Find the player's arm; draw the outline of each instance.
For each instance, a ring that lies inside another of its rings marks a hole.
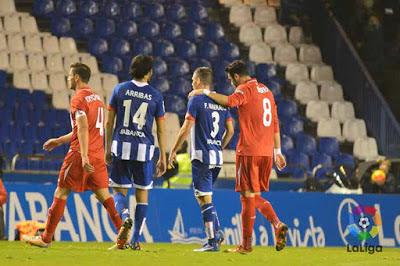
[[[237,88],[233,94],[229,96],[228,96],[214,92],[212,92],[206,89],[202,89],[194,90],[189,94],[189,98],[194,96],[203,94],[207,96],[217,103],[223,106],[230,107],[237,107],[246,103],[247,103],[247,99],[246,95],[243,90],[244,89],[238,88]]]
[[[68,143],[70,143],[72,136],[73,132],[71,132],[67,134],[59,137],[57,138],[52,138],[46,141],[43,145],[43,149],[47,151],[51,151],[55,148],[61,145]]]
[[[224,135],[222,145],[222,149],[225,149],[227,145],[228,145],[234,134],[234,129],[233,120],[231,119],[227,119],[226,122],[225,127],[226,125],[226,130]]]
[[[111,164],[111,152],[112,134],[114,125],[116,114],[114,109],[113,108],[109,108],[108,111],[107,120],[105,130],[105,155],[105,159],[107,164]]]
[[[172,168],[173,167],[173,163],[176,159],[176,154],[178,150],[180,150],[182,145],[187,138],[193,125],[194,125],[195,121],[191,119],[185,119],[185,120],[179,132],[176,140],[170,152],[169,160],[169,164]]]
[[[166,170],[166,139],[165,120],[162,118],[156,118],[157,132],[157,136],[160,152],[160,157],[158,162],[157,163],[157,169],[156,173],[157,177],[158,177],[164,174]]]
[[[273,114],[274,138],[274,160],[275,164],[279,170],[281,170],[286,167],[286,161],[281,151],[281,143],[279,127],[279,118],[278,118],[276,105],[274,104]]]
[[[89,136],[89,130],[87,117],[85,113],[81,111],[77,111],[76,113],[77,133],[82,161],[82,166],[86,171],[90,173],[94,172],[94,167],[90,164],[88,156]]]

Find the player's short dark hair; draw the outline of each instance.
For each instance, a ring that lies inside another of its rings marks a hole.
[[[137,55],[132,59],[130,67],[129,74],[135,79],[143,79],[145,75],[146,75],[152,70],[153,64],[153,57],[145,55]]]
[[[213,82],[213,73],[211,68],[207,67],[199,67],[195,69],[194,74],[194,75],[200,79],[201,83],[211,86]]]
[[[234,75],[234,74],[238,74],[240,76],[244,76],[249,75],[249,72],[246,63],[240,60],[236,60],[231,63],[225,68],[225,72],[229,74],[232,78]]]
[[[82,63],[77,62],[70,65],[70,69],[71,67],[72,69],[73,74],[77,74],[84,83],[88,83],[90,79],[91,75],[91,71],[89,67],[86,65]]]

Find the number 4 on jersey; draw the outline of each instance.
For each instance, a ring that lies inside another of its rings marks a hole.
[[[146,122],[146,116],[147,112],[148,104],[147,102],[143,102],[138,109],[132,118],[132,123],[137,124],[137,128],[140,130],[142,129]],[[124,100],[123,105],[125,107],[124,118],[123,123],[124,127],[129,127],[129,125],[131,106],[132,100]]]

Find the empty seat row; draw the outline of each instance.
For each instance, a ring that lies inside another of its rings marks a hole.
[[[331,118],[333,119],[323,119],[318,122],[317,131],[317,135],[320,137],[332,137],[336,138],[340,141],[356,142],[360,138],[367,138],[367,133],[366,126],[364,120],[360,119],[352,119],[346,120],[343,126],[343,133],[341,130],[340,124],[337,119]]]
[[[319,120],[327,119],[331,117],[338,120],[339,122],[343,123],[347,120],[355,118],[355,114],[354,107],[352,103],[347,101],[338,101],[333,103],[331,112],[329,112],[329,107],[327,103],[323,101],[311,101],[307,104],[306,111],[306,117],[310,119],[311,121],[316,122],[321,121]]]
[[[325,65],[316,65],[312,66],[310,76],[308,68],[305,64],[297,63],[291,63],[287,65],[285,72],[285,77],[289,82],[293,84],[297,84],[302,81],[305,81],[310,79],[318,84],[326,83],[328,81],[334,81],[333,71],[331,66]]]
[[[28,14],[24,13],[11,13],[13,14],[4,15],[0,20],[0,31],[2,31],[10,33],[23,33],[25,34],[38,33],[38,29],[36,21],[36,19]]]
[[[318,95],[318,88],[317,84],[311,81],[301,81],[296,85],[295,90],[295,99],[299,101],[302,104],[307,104],[313,101],[318,101],[320,100],[326,103],[313,103],[313,105],[317,105],[319,107],[312,107],[318,109],[328,109],[328,104],[332,104],[335,102],[339,102],[344,100],[343,95],[343,89],[341,85],[333,81],[331,82],[326,82],[321,85],[319,96]],[[325,113],[325,111],[322,112]]]

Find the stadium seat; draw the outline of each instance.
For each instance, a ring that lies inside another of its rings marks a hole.
[[[265,0],[245,0],[242,2],[248,5],[253,8],[262,7],[267,6],[267,1]]]
[[[317,150],[317,146],[316,141],[311,135],[306,134],[302,133],[304,134],[298,134],[296,137],[296,148],[297,152],[301,152],[310,155],[314,154]]]
[[[158,24],[154,21],[148,20],[147,19],[142,21],[139,24],[139,35],[147,38],[151,38],[155,37],[159,34],[160,30],[160,28]]]
[[[104,5],[102,10],[106,17],[113,18],[118,18],[120,15],[120,9],[121,9],[117,1],[112,1],[106,1]]]
[[[100,38],[91,38],[88,45],[89,47],[89,52],[96,56],[100,56],[107,52],[108,52],[108,43],[106,39]]]
[[[8,35],[8,50],[11,52],[24,52],[25,50],[24,44],[23,40],[22,35],[18,34],[11,34],[13,35]]]
[[[77,10],[77,8],[75,2],[72,0],[62,0],[57,3],[56,8],[57,13],[63,16],[68,17],[74,14]]]
[[[298,134],[303,132],[303,121],[299,120],[301,119],[295,118],[294,117],[289,119],[283,123],[282,124],[283,133],[292,137],[294,137]]]
[[[345,140],[351,142],[355,142],[358,138],[362,138],[367,137],[367,131],[365,122],[361,119],[351,119],[345,121],[343,127],[343,136]]]
[[[81,54],[80,58],[80,62],[86,64],[90,69],[92,74],[97,74],[99,71],[96,57],[93,56],[89,54]]]
[[[59,40],[60,49],[61,53],[66,54],[75,54],[78,52],[77,49],[76,44],[74,39],[69,37],[61,37]]]
[[[26,35],[29,34],[37,34],[38,32],[38,28],[35,17],[30,16],[25,16],[21,17],[21,25],[23,25],[23,27],[21,27],[22,32]]]
[[[202,59],[203,58],[207,60],[210,60],[214,58],[219,56],[219,53],[218,46],[214,43],[210,41],[203,41],[205,42],[201,42],[198,47],[199,55]]]
[[[207,9],[202,5],[198,4],[194,4],[189,10],[188,14],[191,19],[197,22],[202,22],[206,20],[207,20],[208,14]]]
[[[28,53],[42,53],[43,51],[42,46],[42,42],[40,37],[41,36],[32,34],[33,35],[29,35],[25,36],[25,51]]]
[[[113,74],[117,74],[123,70],[123,60],[122,62],[121,58],[107,55],[103,57],[103,71],[109,73]]]
[[[325,101],[331,104],[338,101],[343,101],[343,91],[342,86],[334,81],[327,81],[329,82],[324,82],[321,84],[320,97],[321,101]]]
[[[51,32],[55,35],[59,37],[69,35],[71,31],[71,23],[69,19],[65,17],[53,17],[51,21]]]
[[[9,33],[20,33],[21,31],[21,27],[19,17],[15,14],[11,14],[3,17],[3,20],[4,30]]]
[[[338,120],[334,119],[330,118],[332,119],[323,119],[318,122],[317,131],[317,136],[320,137],[332,137],[336,138],[340,141],[342,140],[340,124]]]
[[[260,5],[262,6],[257,6],[255,9],[254,18],[254,22],[259,26],[263,28],[265,28],[270,25],[272,24],[276,24],[277,22],[276,12],[274,8],[266,6],[267,5]]]
[[[296,169],[304,174],[304,172],[309,170],[310,166],[309,158],[306,154],[297,152],[288,156],[288,163],[291,168]],[[293,173],[295,172],[292,169],[292,174],[294,174],[294,177],[303,177],[297,173]]]
[[[192,21],[188,21],[183,24],[181,24],[183,37],[184,38],[191,41],[195,42],[204,37],[204,31],[200,24],[196,23]]]
[[[321,153],[336,157],[339,153],[339,143],[337,139],[335,138],[325,137],[323,137],[319,139],[318,151]]]
[[[327,65],[315,65],[317,66],[313,66],[311,70],[310,79],[318,84],[321,84],[322,81],[332,81],[334,80],[332,67],[331,67]]]
[[[29,71],[24,70],[26,71],[18,71],[14,72],[13,77],[13,86],[17,88],[19,88],[30,89],[31,87],[29,72]]]
[[[137,38],[139,39],[135,39],[131,44],[131,45],[133,48],[133,54],[135,55],[142,54],[147,55],[151,55],[153,52],[153,48],[152,43],[148,40],[144,38]]]
[[[181,36],[182,32],[182,31],[179,25],[175,23],[171,22],[166,22],[161,25],[161,33],[162,35],[165,39],[173,41],[174,40]]]
[[[210,67],[210,68],[212,67],[211,62],[205,59],[200,58],[196,58],[191,60],[190,61],[190,68],[192,73],[196,68],[201,67]]]
[[[229,22],[233,24],[238,27],[239,27],[249,22],[252,22],[252,13],[250,7],[246,5],[242,4],[238,4],[231,7],[229,15]]]
[[[5,34],[6,33],[0,32],[0,51],[3,50],[8,50],[7,39]],[[1,22],[0,24],[1,26]]]
[[[235,5],[240,5],[244,2],[241,0],[222,0],[224,1],[219,1],[220,3],[222,2],[222,4],[226,7],[231,7]]]
[[[286,156],[293,153],[294,151],[294,144],[293,139],[289,136],[282,134],[281,137],[281,145],[282,153]]]
[[[292,26],[291,28],[290,26],[289,34],[288,38],[289,42],[290,43],[296,47],[299,47],[304,41],[304,37],[302,28],[298,26]]]
[[[52,95],[52,104],[54,108],[61,109],[69,110],[70,106],[69,105],[69,96],[67,91],[65,90],[61,91],[54,91]]]
[[[130,45],[128,41],[124,39],[120,39],[114,38],[111,43],[111,47],[110,51],[113,55],[118,56],[130,55],[131,51]]]
[[[146,17],[151,19],[153,20],[157,20],[163,17],[165,12],[164,7],[162,4],[158,3],[153,3],[149,2],[151,3],[145,3],[147,4],[143,5],[144,14],[146,14]]]
[[[190,82],[185,78],[184,78],[180,77],[182,78],[177,78],[172,81],[171,89],[170,93],[178,95],[183,97],[187,97],[189,93],[192,89],[191,82]]]
[[[127,3],[125,3],[122,9],[122,14],[124,18],[124,20],[136,20],[142,17],[143,13],[143,11],[140,4],[135,2],[130,1]]]
[[[111,94],[111,93],[117,84],[119,83],[118,78],[116,75],[106,73],[102,73],[104,74],[101,74],[102,80],[102,86],[104,91],[108,93],[107,94],[109,97]]]
[[[377,144],[375,138],[363,137],[365,138],[358,138],[354,143],[353,150],[353,154],[357,159],[369,161],[367,160],[374,160],[378,158],[379,157]]]
[[[183,98],[176,95],[173,95],[168,94],[164,95],[165,106],[165,110],[168,112],[176,113],[181,116],[182,116],[185,114],[186,110],[186,100]]]
[[[310,119],[311,121],[316,122],[327,119],[331,118],[330,117],[329,107],[327,103],[323,101],[318,101],[312,100],[307,103],[306,112],[306,117]]]
[[[64,72],[63,59],[60,53],[53,53],[55,54],[51,54],[46,57],[46,63],[47,71],[50,72]]]
[[[258,42],[258,43],[253,44],[250,46],[249,55],[249,59],[257,64],[261,64],[264,63],[269,64],[273,63],[272,53],[271,49],[266,43],[262,42]]]
[[[53,1],[54,0],[38,0],[33,2],[33,13],[35,16],[44,17],[51,17],[53,14],[55,9],[55,5]]]
[[[170,91],[170,87],[168,79],[162,77],[158,77],[151,80],[150,84],[157,89],[162,93],[168,93]]]
[[[224,38],[224,36],[225,36],[223,27],[218,23],[209,22],[206,26],[205,29],[205,33],[206,39],[210,40],[211,41],[219,41],[219,40]]]
[[[7,51],[5,50],[0,50],[0,70],[8,70],[10,67],[9,56]]]
[[[111,19],[104,18],[102,17],[98,17],[95,21],[95,27],[94,34],[98,37],[104,37],[106,38],[113,35],[116,31],[116,27],[115,22]]]
[[[340,121],[339,122],[343,123],[347,120],[353,119],[355,118],[355,114],[354,107],[352,103],[347,101],[341,101],[339,102],[334,102],[332,105],[331,117],[336,119]]]
[[[295,49],[293,45],[286,43],[282,43],[284,44],[278,44],[275,48],[274,57],[274,61],[281,65],[286,66],[291,63],[293,63],[297,62],[297,54]]]
[[[46,70],[44,57],[43,56],[42,54],[29,54],[28,57],[28,65],[31,71],[35,71],[37,72],[44,71]]]
[[[67,88],[66,79],[64,73],[53,73],[49,75],[49,85],[53,92],[54,93],[58,92],[63,91],[67,92]]]
[[[26,56],[24,52],[19,52],[15,53],[10,53],[10,68],[14,71],[25,70],[28,68]]]
[[[153,69],[154,75],[159,76],[161,76],[167,73],[168,67],[166,62],[160,58],[155,58],[154,62],[153,63]]]
[[[271,46],[274,47],[278,46],[279,44],[286,43],[287,41],[287,35],[286,31],[284,27],[278,24],[273,24],[275,25],[270,25],[266,27],[264,35],[264,41]]]
[[[279,118],[284,119],[288,119],[296,115],[297,113],[297,103],[291,100],[282,100],[278,105],[278,114]]]
[[[332,165],[333,165],[331,156],[327,155],[328,154],[319,153],[315,153],[312,157],[311,167],[313,168],[314,167],[318,165],[320,165],[324,167],[332,167]]]
[[[99,4],[96,1],[92,0],[87,0],[81,2],[78,9],[80,16],[85,17],[92,17],[98,15],[100,10]]]
[[[117,28],[117,32],[118,36],[125,39],[132,40],[137,34],[138,28],[137,30],[137,25],[134,21],[130,20],[126,20],[128,21],[122,21],[118,24]]]
[[[299,56],[299,60],[300,62],[310,66],[314,65],[318,65],[322,63],[322,58],[320,49],[316,46],[314,45],[304,44],[300,46]]]
[[[273,64],[258,64],[256,67],[256,76],[259,77],[263,77],[270,78],[276,75],[276,66]]]
[[[196,56],[197,50],[196,45],[192,42],[188,40],[180,39],[175,42],[175,46],[177,55],[181,58],[186,59],[192,58]]]
[[[44,91],[50,93],[49,88],[47,76],[45,72],[34,72],[30,74],[31,79],[31,83],[33,90],[39,90]]]
[[[103,96],[104,93],[103,90],[101,76],[98,74],[92,74],[91,76],[88,84],[90,88],[92,88],[95,93],[101,96]]]
[[[240,27],[239,36],[239,41],[247,46],[250,46],[254,44],[258,43],[262,41],[262,35],[261,28],[254,23],[253,22],[249,22],[245,24],[244,24]]]
[[[50,36],[44,36],[42,41],[43,51],[48,54],[50,54],[59,53],[60,51],[59,42],[57,37],[49,35]]]
[[[235,163],[236,161],[236,152],[235,150],[225,149],[223,151],[223,159],[224,163]]]
[[[183,5],[176,3],[171,5],[166,9],[167,20],[176,22],[181,21],[186,17],[186,13],[185,8]]]
[[[91,19],[78,17],[79,18],[74,19],[72,25],[72,30],[75,37],[79,39],[87,39],[94,31],[94,23]]]
[[[64,64],[64,71],[65,73],[69,73],[70,67],[71,64],[75,63],[80,62],[80,60],[78,54],[72,54],[64,56],[63,62]]]
[[[173,55],[175,52],[174,46],[170,41],[163,39],[158,39],[154,41],[153,44],[154,49],[153,50],[153,54],[156,56],[162,57],[166,57],[173,56]]]
[[[344,153],[340,153],[335,159],[335,164],[338,165],[343,165],[351,168],[352,169],[356,168],[355,167],[355,161],[353,156],[349,154]]]
[[[238,59],[240,55],[239,49],[237,45],[233,43],[228,41],[224,41],[222,45],[220,47],[222,51],[222,55],[224,59],[230,61]]]
[[[306,65],[298,63],[290,63],[286,65],[285,75],[285,79],[287,80],[291,83],[296,85],[300,83],[301,82],[303,82],[303,84],[310,84],[310,82],[308,82],[309,78],[308,69]],[[318,96],[318,91],[317,93],[317,98]]]
[[[168,60],[168,74],[172,77],[177,77],[182,76],[188,74],[190,70],[190,66],[189,65],[186,61],[176,58],[172,58]]]

